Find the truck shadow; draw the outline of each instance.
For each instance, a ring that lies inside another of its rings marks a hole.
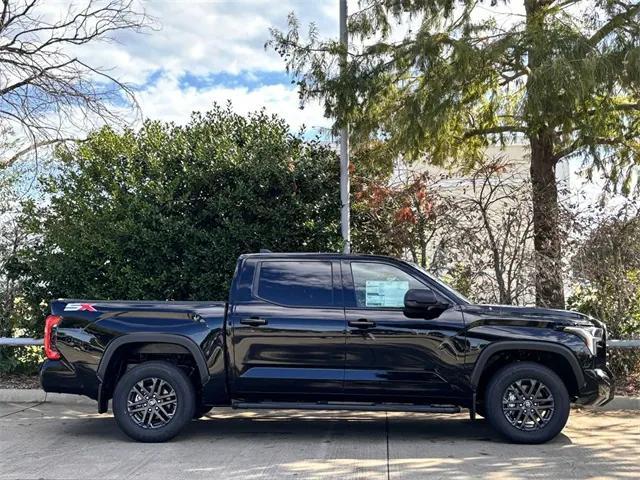
[[[374,438],[401,437],[403,441],[454,442],[478,441],[482,442],[507,443],[493,431],[488,422],[481,417],[473,422],[465,415],[424,414],[389,412],[305,411],[296,410],[258,411],[234,410],[225,408],[210,413],[201,419],[192,421],[171,443],[196,441],[206,439],[244,440],[248,437],[275,440],[279,437],[289,437],[303,442],[315,441],[328,436],[343,440],[356,440],[360,438]],[[74,422],[68,427],[73,429],[73,434],[80,436],[107,438],[114,440],[129,440],[117,427],[112,417],[94,416],[81,422]],[[570,444],[571,440],[562,434],[554,440],[554,444]]]
[[[296,476],[300,478],[405,478],[502,476],[508,478],[538,477],[561,478],[590,478],[596,476],[611,478],[640,478],[640,427],[627,419],[599,414],[581,413],[574,428],[569,427],[553,441],[542,445],[515,445],[504,442],[483,418],[473,422],[463,415],[434,415],[393,413],[294,411],[237,411],[223,409],[215,410],[203,419],[191,423],[180,436],[168,444],[154,447],[168,453],[178,448],[188,451],[206,446],[212,458],[190,458],[183,474],[207,473],[226,478],[268,478]],[[130,441],[118,430],[112,418],[93,418],[67,425],[67,433],[80,437],[96,437],[117,442]],[[223,465],[213,459],[219,454],[230,460]]]

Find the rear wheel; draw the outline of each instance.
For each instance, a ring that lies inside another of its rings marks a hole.
[[[144,362],[133,368],[123,375],[116,386],[113,397],[113,409],[116,422],[123,432],[133,439],[143,442],[163,442],[176,436],[193,417],[195,409],[195,395],[192,383],[183,371],[171,363],[159,361]]]
[[[570,409],[569,396],[565,385],[555,372],[540,364],[529,362],[518,362],[501,369],[493,376],[486,391],[485,402],[486,417],[495,429],[509,440],[518,443],[542,443],[552,439],[560,433],[567,421]]]

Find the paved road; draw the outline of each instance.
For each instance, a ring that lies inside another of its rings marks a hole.
[[[544,477],[552,479],[640,478],[640,417],[637,412],[574,412],[565,433],[549,444],[538,446],[511,445],[502,442],[483,420],[471,423],[465,415],[444,415],[281,411],[277,412],[221,410],[193,423],[180,437],[168,444],[140,444],[131,442],[119,431],[110,415],[96,415],[93,406],[46,403],[29,407],[24,404],[0,404],[0,479],[239,479],[246,480],[279,478],[302,479],[339,479],[478,478],[507,479]]]

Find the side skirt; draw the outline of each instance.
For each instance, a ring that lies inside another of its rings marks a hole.
[[[461,410],[459,406],[451,405],[427,405],[405,404],[377,403],[320,402],[312,403],[284,402],[254,402],[256,403],[234,401],[231,406],[235,409],[284,409],[307,410],[336,410],[359,411],[387,411],[410,412],[435,413],[446,413],[450,414],[459,413]]]

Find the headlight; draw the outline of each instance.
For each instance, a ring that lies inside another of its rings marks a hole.
[[[603,329],[596,327],[565,327],[564,331],[570,332],[582,338],[591,354],[596,355],[597,351],[597,347],[598,343],[602,340],[603,336]]]

